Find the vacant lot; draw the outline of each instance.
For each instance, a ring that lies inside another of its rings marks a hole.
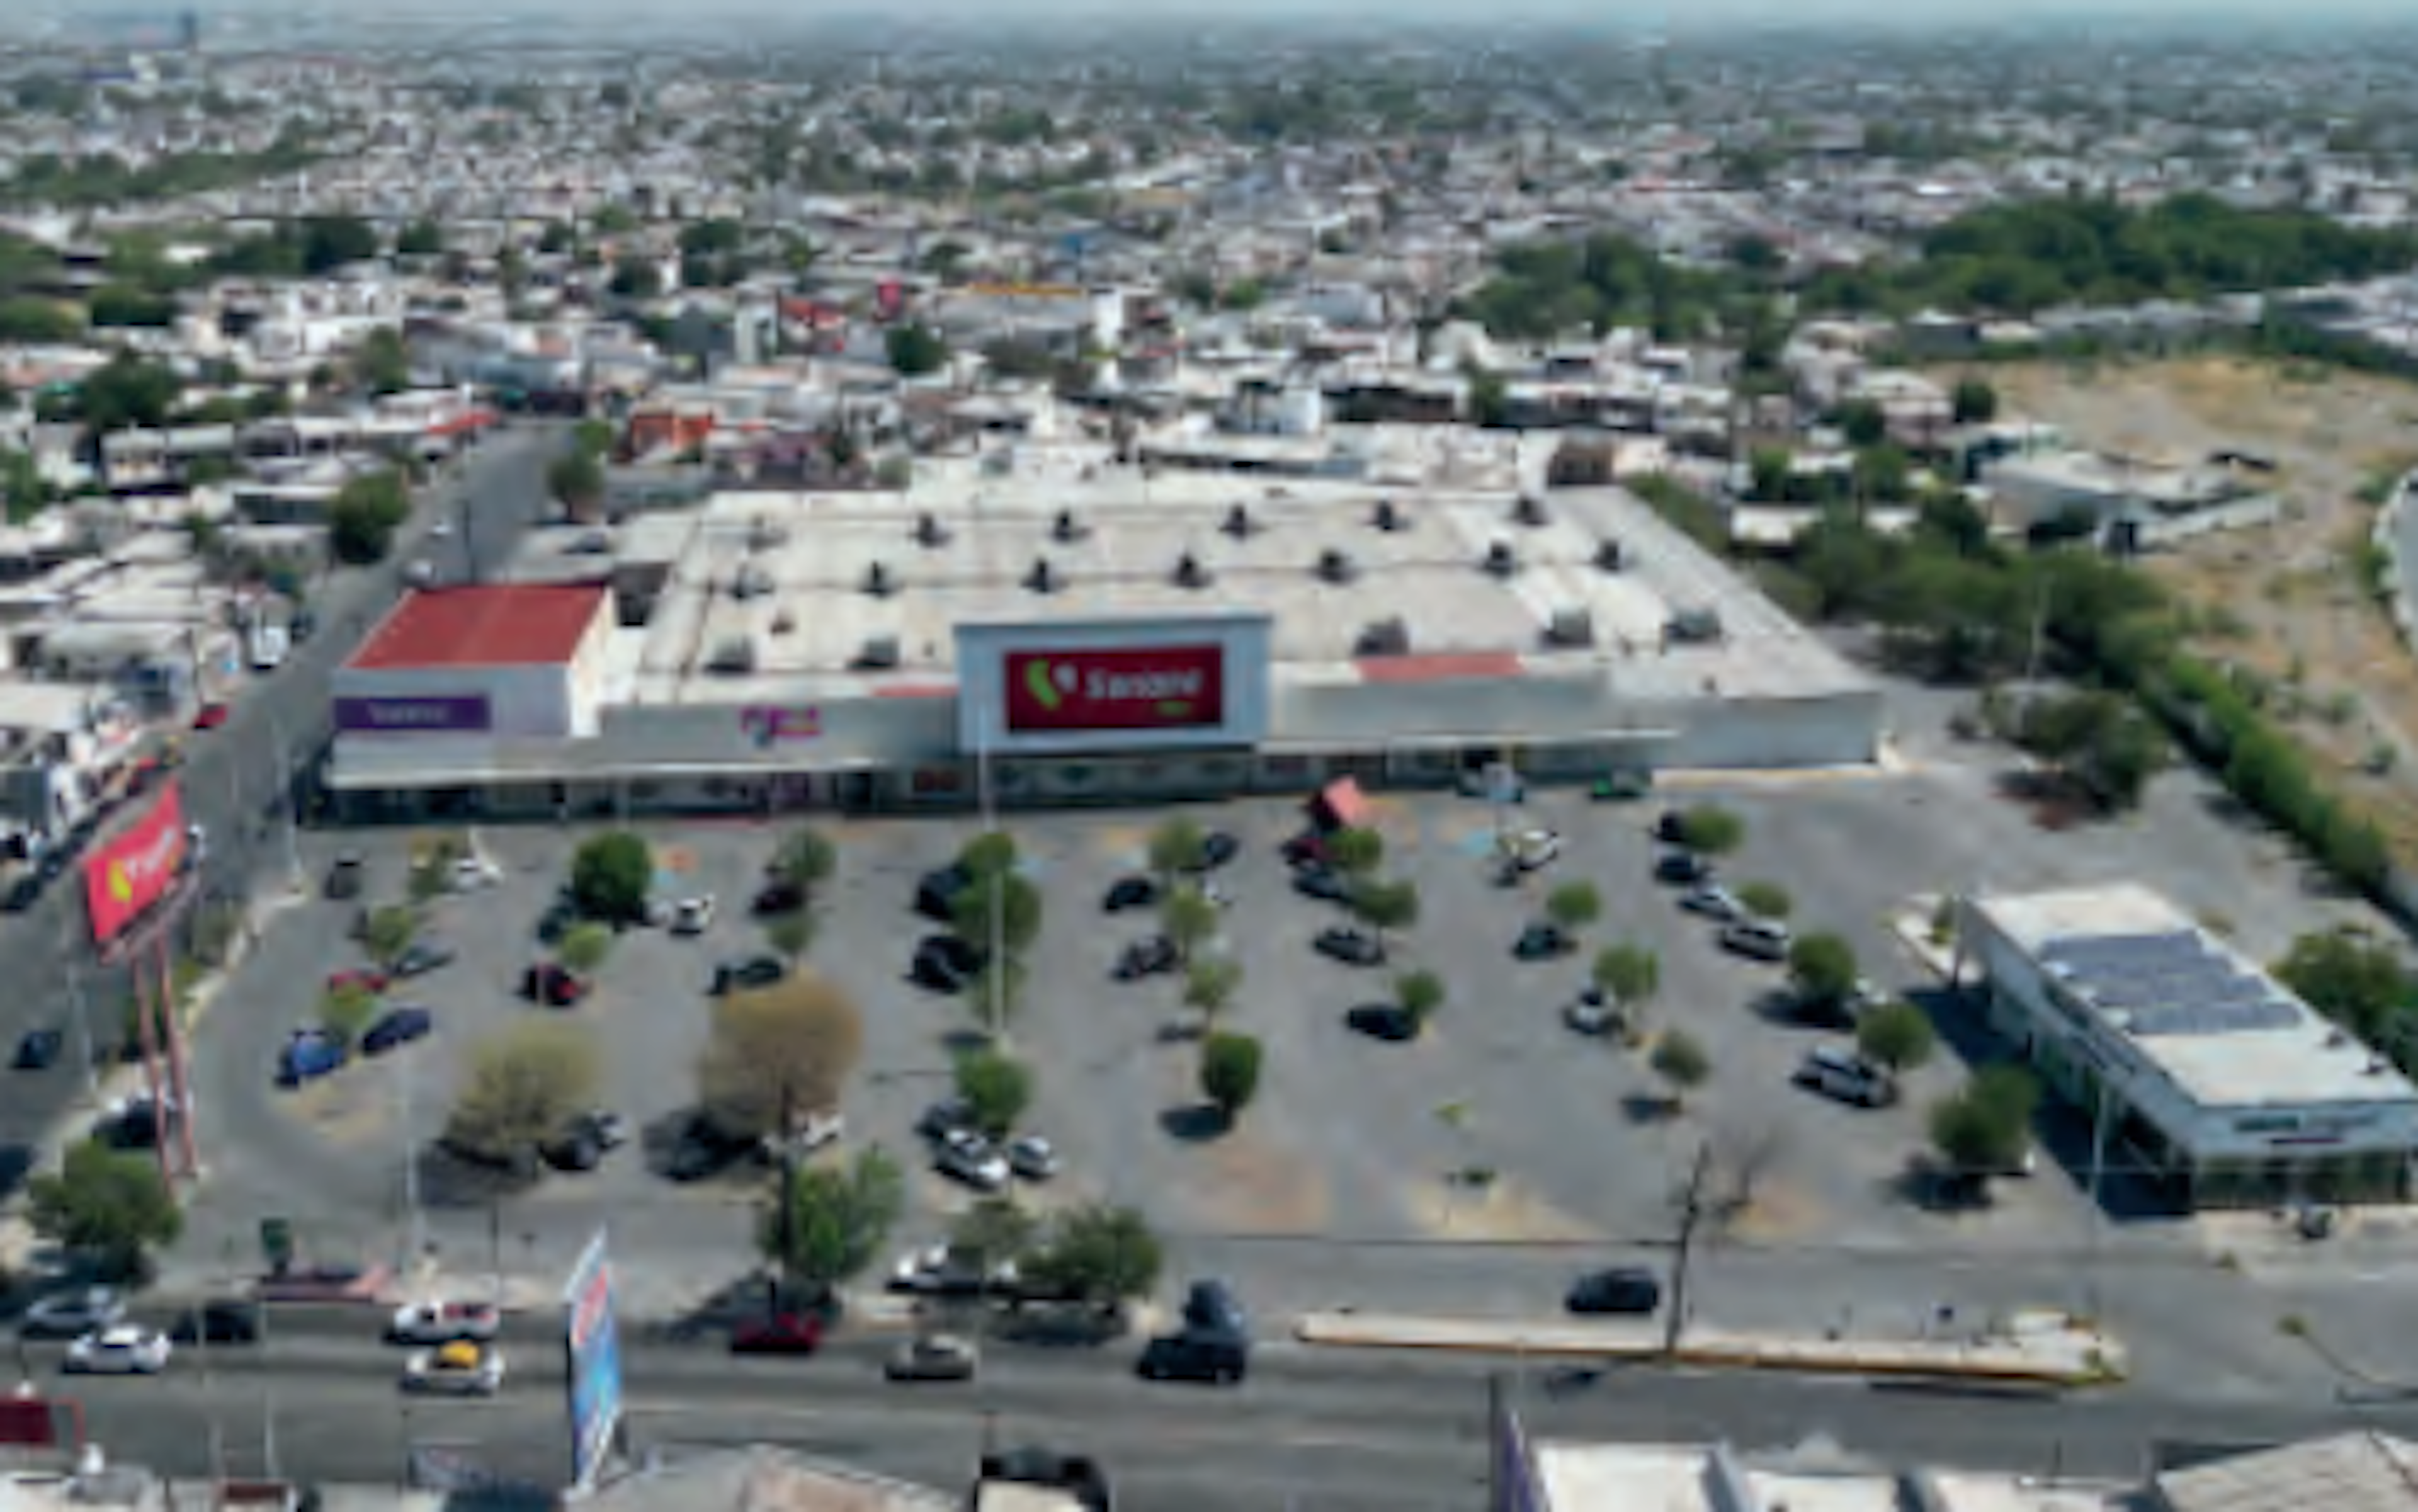
[[[2387,379],[2336,373],[2314,365],[2203,357],[2157,361],[2043,363],[1988,369],[2008,411],[2055,422],[2080,445],[2146,461],[2196,463],[2227,449],[2264,453],[2281,465],[2275,485],[2288,503],[2284,518],[2271,527],[2211,536],[2150,560],[2150,570],[2192,607],[2196,648],[2212,658],[2246,666],[2271,681],[2273,704],[2296,734],[2387,827],[2406,865],[2418,856],[2418,670],[2371,591],[2364,556],[2374,514],[2375,482],[2418,463],[2418,389]]]

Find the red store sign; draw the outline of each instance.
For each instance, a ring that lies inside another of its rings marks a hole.
[[[1006,729],[1014,734],[1110,730],[1171,730],[1218,726],[1225,720],[1224,646],[1212,643],[1128,649],[1095,649],[1006,652],[1004,660]]]

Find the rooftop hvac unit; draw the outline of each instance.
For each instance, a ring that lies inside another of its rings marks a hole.
[[[1058,591],[1064,585],[1064,578],[1055,569],[1047,555],[1035,558],[1024,580],[1025,586],[1033,593],[1047,594]]]
[[[1061,543],[1073,543],[1085,539],[1090,533],[1089,527],[1079,521],[1071,510],[1063,509],[1058,512],[1051,528],[1051,539]]]
[[[724,640],[716,645],[707,662],[708,670],[718,674],[743,675],[756,671],[757,658],[752,639],[745,636],[735,636]]]
[[[1550,514],[1542,501],[1534,494],[1523,493],[1517,496],[1511,510],[1511,519],[1523,527],[1538,527],[1550,524]]]
[[[900,649],[898,639],[891,634],[868,637],[862,645],[854,662],[855,667],[860,670],[888,670],[896,668],[900,664]]]
[[[776,586],[771,574],[757,567],[750,565],[742,567],[733,576],[730,590],[733,597],[742,601],[771,593]]]
[[[1583,608],[1565,608],[1553,612],[1545,631],[1545,639],[1549,645],[1559,648],[1573,649],[1591,647],[1597,642],[1590,611]]]
[[[1399,510],[1391,499],[1380,499],[1375,505],[1372,514],[1372,523],[1375,528],[1385,533],[1394,533],[1409,528],[1411,523],[1407,514]]]
[[[1518,573],[1520,564],[1516,553],[1508,542],[1497,539],[1490,543],[1481,563],[1482,569],[1492,575],[1507,578]]]
[[[1695,644],[1718,642],[1724,638],[1724,628],[1718,611],[1710,607],[1678,609],[1666,620],[1663,634],[1669,642]]]
[[[1331,547],[1321,552],[1314,569],[1320,578],[1331,584],[1344,584],[1353,581],[1357,575],[1356,565],[1349,554],[1340,549]]]
[[[1616,573],[1624,570],[1627,565],[1627,557],[1623,542],[1618,538],[1607,537],[1599,541],[1593,556],[1594,566],[1606,573]]]
[[[867,564],[863,585],[865,593],[878,598],[885,598],[896,592],[900,586],[897,579],[882,560],[877,559]]]
[[[746,540],[747,549],[753,552],[764,551],[786,543],[788,538],[787,529],[760,516],[752,521]]]
[[[1237,539],[1247,539],[1258,528],[1258,525],[1246,504],[1238,502],[1230,507],[1222,527],[1226,533]]]
[[[1173,572],[1173,581],[1177,586],[1189,589],[1205,589],[1215,582],[1215,575],[1198,557],[1187,550],[1179,557]]]
[[[950,539],[950,532],[930,512],[919,512],[912,538],[920,544],[927,548],[936,548],[946,543]]]
[[[1408,654],[1411,647],[1408,626],[1400,617],[1396,617],[1371,622],[1362,629],[1355,645],[1355,654],[1361,656],[1397,656]]]

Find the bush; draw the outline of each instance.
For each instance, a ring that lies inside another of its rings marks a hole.
[[[955,1089],[970,1108],[973,1124],[993,1140],[1007,1138],[1029,1106],[1032,1094],[1031,1074],[1021,1062],[993,1050],[980,1050],[959,1057],[955,1067]]]
[[[342,486],[329,507],[329,544],[338,560],[350,566],[371,565],[385,558],[390,549],[395,532],[409,516],[410,499],[402,479],[391,472],[357,477]]]
[[[1679,843],[1688,849],[1707,855],[1724,855],[1733,852],[1743,843],[1745,832],[1743,821],[1732,812],[1715,805],[1706,804],[1688,808],[1679,817]]]
[[[1263,1049],[1257,1038],[1238,1033],[1221,1032],[1210,1035],[1202,1042],[1198,1075],[1201,1094],[1224,1117],[1231,1120],[1253,1100],[1260,1083]]]
[[[1856,1037],[1859,1050],[1869,1060],[1894,1074],[1912,1069],[1929,1061],[1936,1048],[1936,1032],[1927,1016],[1910,1002],[1895,1001],[1877,1007],[1866,1015],[1857,1026]]]
[[[625,831],[598,835],[583,843],[574,856],[570,883],[573,901],[584,917],[606,924],[641,924],[646,920],[653,883],[653,863],[650,848],[642,838]]]
[[[1786,920],[1793,909],[1793,899],[1785,889],[1774,883],[1757,880],[1745,883],[1737,889],[1736,896],[1742,907],[1756,917],[1774,921]]]
[[[98,1271],[110,1278],[135,1279],[145,1274],[151,1250],[174,1243],[182,1230],[181,1213],[153,1160],[143,1153],[117,1151],[96,1139],[69,1148],[60,1173],[38,1175],[28,1186],[28,1215],[34,1230],[42,1237],[90,1260]]]
[[[1673,1106],[1683,1106],[1686,1094],[1708,1080],[1711,1071],[1710,1059],[1692,1036],[1673,1029],[1662,1035],[1650,1057],[1649,1066],[1668,1085]]]

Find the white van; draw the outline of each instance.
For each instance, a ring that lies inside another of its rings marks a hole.
[[[290,648],[290,636],[285,625],[263,622],[254,626],[251,632],[249,653],[252,669],[261,672],[272,671],[281,666]]]
[[[1866,1107],[1881,1107],[1896,1100],[1896,1087],[1888,1073],[1850,1048],[1825,1046],[1814,1048],[1806,1055],[1794,1075],[1795,1083],[1852,1105]]]
[[[1767,919],[1750,917],[1731,921],[1721,932],[1720,940],[1724,947],[1737,954],[1763,960],[1775,962],[1786,960],[1793,939],[1785,924]]]

